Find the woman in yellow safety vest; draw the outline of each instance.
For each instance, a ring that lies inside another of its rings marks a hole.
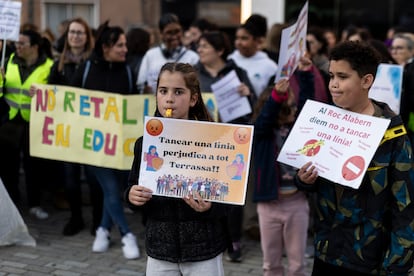
[[[29,93],[30,86],[34,83],[47,83],[50,69],[53,64],[52,60],[48,55],[50,49],[45,48],[51,44],[46,44],[40,34],[32,30],[25,30],[20,33],[19,40],[15,43],[16,51],[11,55],[6,64],[4,71],[4,75],[2,91],[4,98],[10,108],[8,121],[0,127],[0,176],[3,181],[8,192],[15,203],[20,200],[19,183],[19,174],[20,164],[22,160],[25,176],[27,197],[27,203],[30,209],[30,213],[39,219],[45,219],[49,216],[40,206],[40,184],[44,183],[51,168],[45,166],[45,160],[30,156],[29,143],[29,132],[30,110],[31,97]]]

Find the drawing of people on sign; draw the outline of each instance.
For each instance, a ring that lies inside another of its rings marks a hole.
[[[241,180],[242,178],[242,174],[245,166],[244,162],[244,158],[243,154],[237,154],[232,164],[227,167],[227,173],[231,178],[233,180]]]
[[[146,171],[156,171],[161,167],[163,163],[163,159],[158,157],[157,149],[156,146],[152,145],[150,145],[147,153],[144,153],[144,161],[148,162],[147,163]]]
[[[288,77],[292,74],[296,61],[296,53],[292,53],[286,64],[282,67],[281,76],[282,77]]]

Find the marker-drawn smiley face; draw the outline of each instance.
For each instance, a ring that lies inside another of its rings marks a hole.
[[[245,144],[249,142],[250,140],[250,131],[248,128],[240,127],[235,130],[233,134],[233,137],[236,143],[241,144]]]
[[[163,129],[163,125],[161,121],[157,119],[151,119],[147,122],[146,127],[146,132],[152,136],[157,136],[161,133]]]

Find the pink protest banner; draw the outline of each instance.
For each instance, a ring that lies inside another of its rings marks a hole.
[[[139,174],[139,184],[150,188],[157,195],[172,197],[182,197],[197,191],[206,200],[232,204],[243,205],[245,201],[253,135],[253,126],[219,123],[152,117],[145,117],[141,166]]]

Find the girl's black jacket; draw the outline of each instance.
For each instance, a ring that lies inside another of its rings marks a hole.
[[[180,198],[172,198],[157,196],[153,196],[146,204],[141,207],[134,206],[129,201],[128,196],[131,186],[138,184],[139,171],[141,163],[142,141],[142,137],[135,142],[134,156],[135,155],[131,171],[128,179],[129,185],[125,193],[125,199],[133,208],[142,208],[146,229],[146,247],[147,255],[153,258],[177,263],[182,262],[201,261],[213,258],[225,251],[228,246],[228,233],[226,223],[227,204],[213,203],[211,209],[205,212],[200,213],[195,211]]]

